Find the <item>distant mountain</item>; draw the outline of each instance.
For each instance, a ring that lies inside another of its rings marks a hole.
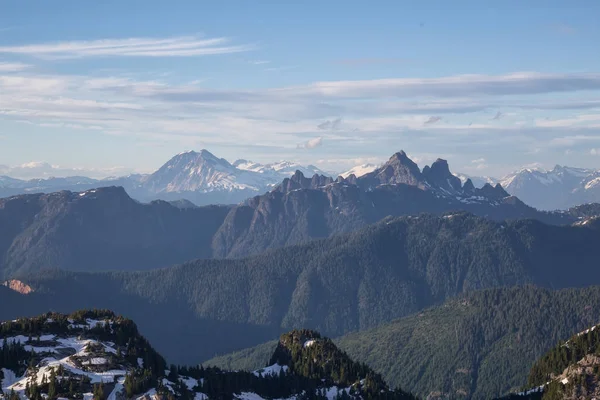
[[[469,179],[462,185],[460,179],[451,173],[447,161],[439,159],[422,170],[403,151],[393,155],[388,162],[371,172],[357,178],[351,175],[346,179],[340,177],[336,180],[323,176],[305,177],[300,171],[285,180],[271,191],[261,196],[256,196],[233,208],[218,231],[213,242],[216,257],[238,257],[262,252],[266,249],[304,242],[316,238],[323,238],[339,232],[348,232],[378,221],[388,216],[415,215],[422,213],[439,214],[452,211],[466,211],[495,220],[525,218],[534,218],[551,224],[562,224],[575,222],[575,218],[567,212],[561,213],[540,212],[528,206],[515,197],[510,195],[498,184],[494,186],[487,184],[477,189]]]
[[[122,177],[112,177],[101,180],[84,177],[77,177],[22,180],[0,176],[0,198],[27,193],[46,193],[65,190],[74,191],[84,191],[100,187],[115,186],[122,186],[132,198],[144,202],[159,200],[173,201],[178,200],[186,200],[198,205],[221,204],[237,204],[250,197],[266,192],[287,177],[291,176],[298,170],[308,175],[327,174],[312,165],[306,166],[286,161],[265,165],[239,160],[232,165],[226,160],[215,156],[207,150],[196,152],[192,151],[179,154],[175,156],[154,173],[147,175],[136,174]]]
[[[342,178],[347,178],[351,175],[353,175],[358,178],[358,177],[362,177],[362,176],[375,170],[378,167],[374,164],[363,164],[354,167],[338,175],[344,177]]]
[[[282,336],[269,365],[254,372],[228,371],[213,368],[174,366],[167,368],[167,363],[138,332],[133,322],[106,310],[83,311],[66,314],[49,313],[36,317],[3,322],[0,334],[0,398],[9,400],[16,399],[66,398],[77,399],[131,399],[142,400],[195,399],[199,400],[216,399],[254,400],[271,399],[315,399],[334,400],[340,398],[358,400],[366,399],[415,400],[413,396],[399,390],[390,390],[381,377],[365,365],[354,362],[328,339],[311,330],[293,331]],[[200,342],[196,345],[210,347],[210,343]]]
[[[545,210],[565,209],[578,205],[595,202],[600,202],[600,170],[565,167],[557,165],[552,170],[530,169],[523,169],[507,176],[500,180],[500,184],[510,193],[518,197],[527,203],[537,208]]]
[[[65,312],[74,311],[72,307],[109,308],[135,319],[146,336],[156,343],[159,350],[177,363],[191,363],[264,342],[287,330],[301,327],[318,330],[329,336],[337,336],[353,331],[369,329],[394,319],[409,315],[463,293],[492,287],[531,284],[554,288],[577,287],[600,283],[596,251],[600,238],[599,221],[577,226],[550,226],[537,221],[494,222],[467,214],[449,214],[440,217],[426,216],[389,219],[355,232],[305,244],[269,251],[257,256],[240,259],[216,260],[198,260],[174,267],[142,271],[90,273],[62,271],[36,271],[19,278],[33,290],[14,304],[41,312],[50,309]],[[209,349],[193,346],[200,334],[190,335],[191,330],[201,331],[203,339],[212,341],[219,336],[228,340],[216,341]],[[10,307],[0,307],[0,319],[14,318],[15,311]],[[179,338],[175,341],[168,339],[174,335]]]
[[[500,288],[471,292],[443,304],[366,331],[351,333],[333,340],[336,345],[356,360],[368,364],[392,385],[399,385],[424,399],[488,399],[536,388],[552,379],[559,381],[567,377],[566,368],[572,364],[570,375],[576,375],[582,371],[576,363],[598,365],[598,354],[588,349],[597,349],[600,326],[591,331],[596,337],[590,341],[589,332],[567,340],[574,333],[589,327],[600,319],[600,286],[578,289],[550,290],[527,286],[511,288]],[[204,364],[231,369],[253,369],[266,363],[277,345],[275,340],[255,347],[209,360]],[[597,382],[597,376],[587,382]],[[565,398],[594,398],[586,396]],[[598,388],[596,383],[587,388]]]
[[[551,170],[546,170],[539,168],[524,168],[514,172],[500,179],[488,177],[477,177],[460,174],[456,175],[464,182],[469,177],[477,188],[487,183],[493,184],[500,183],[507,192],[517,197],[529,205],[541,210],[563,210],[580,205],[600,202],[600,170],[568,167],[557,165]]]
[[[157,268],[197,258],[208,258],[212,256],[211,241],[229,211],[226,206],[207,206],[203,207],[175,206],[162,201],[144,204],[132,200],[122,188],[109,187],[77,193],[63,191],[50,194],[23,195],[0,200],[0,277],[51,268],[71,269],[92,271],[105,270]]]
[[[486,183],[489,184],[494,185],[500,182],[499,181],[499,180],[495,178],[486,176],[474,176],[458,173],[460,174],[455,174],[461,181],[463,184],[468,180],[470,179],[475,187],[479,188],[483,187]]]
[[[282,161],[265,165],[245,160],[236,160],[233,164],[237,169],[248,171],[257,172],[266,176],[273,177],[278,182],[287,177],[293,175],[296,171],[300,171],[304,176],[323,175],[330,175],[313,165],[303,166],[297,163],[286,161]]]
[[[496,220],[530,218],[554,224],[586,223],[590,217],[600,214],[600,206],[589,205],[562,212],[539,212],[506,193],[499,185],[476,188],[468,180],[464,185],[450,173],[447,162],[439,160],[422,170],[402,153],[398,153],[380,168],[359,178],[337,179],[321,175],[308,178],[298,171],[262,196],[256,196],[237,206],[212,206],[196,207],[188,201],[156,201],[144,205],[130,198],[123,188],[110,187],[75,193],[66,191],[49,194],[29,194],[0,199],[0,273],[7,278],[30,271],[51,268],[92,271],[145,269],[162,267],[196,258],[235,258],[359,229],[390,216],[415,215],[422,213],[440,214],[462,210]],[[191,188],[186,178],[191,173],[200,175],[205,182],[228,171],[226,162],[200,153],[185,153],[148,180],[141,182],[157,190],[166,190],[163,182],[177,182],[182,189]],[[243,184],[236,177],[218,179],[224,189]],[[168,192],[178,194],[191,192]]]

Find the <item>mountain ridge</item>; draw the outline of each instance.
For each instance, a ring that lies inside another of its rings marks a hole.
[[[131,196],[139,201],[148,202],[155,200],[171,201],[185,199],[197,205],[224,204],[235,204],[255,195],[265,192],[298,170],[308,173],[327,174],[312,165],[306,166],[287,161],[282,161],[265,165],[239,160],[232,164],[222,158],[217,157],[207,150],[203,149],[199,151],[188,151],[177,154],[151,174],[133,174],[125,176],[100,179],[81,177],[52,178],[23,180],[0,176],[0,197],[39,192],[45,193],[63,190],[82,191],[108,186],[123,186]]]
[[[312,331],[293,331],[281,336],[279,349],[273,353],[273,363],[254,372],[225,371],[213,367],[205,368],[201,366],[187,367],[171,365],[168,369],[166,362],[139,333],[133,321],[116,315],[109,310],[81,310],[70,314],[48,313],[35,317],[2,322],[0,333],[0,399],[25,398],[35,400],[42,398],[126,399],[150,399],[154,400],[183,399],[205,400],[209,399],[249,399],[276,398],[293,400],[317,398],[332,400],[339,398],[350,399],[383,399],[415,400],[413,396],[400,390],[391,390],[380,376],[365,365],[354,362],[328,339]],[[300,334],[312,338],[312,345],[294,346],[293,353],[285,353],[291,344],[288,340]]]
[[[558,288],[600,284],[595,249],[600,238],[600,230],[592,224],[562,227],[546,225],[534,220],[495,222],[471,215],[454,213],[439,217],[427,215],[389,219],[355,232],[285,248],[270,250],[262,254],[241,259],[199,260],[172,267],[142,271],[95,272],[41,271],[18,278],[33,289],[33,293],[11,302],[26,310],[54,309],[68,312],[74,303],[90,308],[108,308],[135,318],[147,336],[164,347],[161,351],[179,360],[208,359],[219,353],[229,352],[263,342],[284,331],[296,328],[315,329],[328,336],[338,336],[351,331],[373,328],[379,324],[414,313],[466,292],[493,287],[529,284]],[[196,354],[184,344],[191,339],[183,333],[176,344],[166,339],[174,330],[188,332],[186,325],[197,327],[208,335],[216,334],[230,339],[207,354]],[[187,321],[169,328],[155,323],[155,318],[165,321]],[[0,310],[0,317],[12,318],[18,310]]]

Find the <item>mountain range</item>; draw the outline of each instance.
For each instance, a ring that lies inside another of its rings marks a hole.
[[[600,206],[579,207],[566,212],[539,212],[506,193],[499,185],[475,188],[468,180],[464,185],[450,172],[446,161],[439,160],[422,170],[401,151],[392,156],[389,161],[377,170],[358,178],[352,175],[335,180],[319,174],[307,179],[298,171],[265,194],[251,198],[240,205],[196,207],[184,201],[173,202],[157,201],[145,204],[135,201],[121,187],[108,187],[76,193],[65,191],[47,194],[20,195],[0,200],[0,274],[7,277],[50,268],[93,271],[106,270],[135,270],[162,267],[197,258],[225,258],[242,257],[285,246],[355,230],[388,217],[424,213],[441,214],[456,211],[465,211],[496,220],[530,218],[553,224],[570,224],[600,213]],[[168,166],[149,183],[162,184],[161,176],[175,169]],[[190,158],[206,156],[189,153]],[[171,178],[185,180],[183,174]]]
[[[304,166],[286,161],[264,165],[244,160],[238,160],[232,164],[226,160],[215,156],[205,149],[199,152],[189,151],[175,156],[154,173],[145,175],[140,174],[102,179],[95,179],[84,177],[36,179],[25,181],[4,176],[0,176],[0,197],[4,197],[27,193],[45,193],[63,190],[82,191],[103,187],[114,186],[123,186],[130,196],[139,201],[146,202],[157,200],[187,200],[197,205],[220,204],[235,204],[255,195],[262,194],[298,170],[311,176],[315,174],[325,174],[315,166]]]
[[[249,258],[225,260],[199,260],[168,268],[131,272],[97,272],[41,271],[21,276],[20,280],[31,288],[30,293],[8,300],[12,306],[0,309],[0,318],[7,319],[52,310],[70,312],[76,304],[78,308],[107,308],[134,318],[142,330],[168,358],[179,363],[198,362],[223,353],[262,343],[289,329],[300,328],[315,329],[329,336],[337,336],[356,330],[365,330],[424,309],[466,292],[493,287],[532,284],[552,288],[579,287],[600,282],[595,249],[600,239],[598,220],[576,226],[550,226],[536,221],[494,222],[467,214],[453,214],[440,217],[426,216],[389,219],[355,232],[309,243],[270,251]],[[215,343],[209,348],[193,347],[190,343],[203,337]],[[178,341],[168,340],[177,331]],[[6,296],[17,293],[5,288]]]
[[[464,183],[468,178],[472,180],[476,187],[482,186],[486,183],[499,184],[509,193],[519,198],[529,205],[541,210],[562,210],[581,205],[600,201],[600,170],[577,168],[556,165],[551,171],[539,168],[524,168],[514,172],[500,179],[489,177],[476,177],[464,175],[458,175]]]
[[[207,152],[181,153],[152,175],[133,177],[139,190],[174,194],[172,200],[134,201],[131,188],[115,186],[38,194],[23,194],[0,199],[0,276],[6,280],[0,291],[0,319],[7,320],[49,312],[71,313],[79,309],[110,309],[136,320],[141,330],[171,362],[194,365],[227,353],[249,349],[211,362],[228,362],[237,369],[270,352],[270,359],[244,374],[217,372],[237,385],[262,371],[300,370],[303,383],[332,378],[320,389],[362,387],[340,379],[348,370],[314,374],[318,366],[294,362],[308,341],[321,339],[312,329],[331,337],[340,348],[369,365],[391,383],[428,398],[488,399],[526,388],[526,373],[531,364],[557,341],[596,322],[596,289],[568,289],[600,284],[595,250],[600,240],[600,204],[586,204],[563,211],[539,211],[504,190],[500,183],[476,186],[472,180],[456,177],[442,158],[422,169],[401,150],[379,167],[367,173],[364,168],[339,178],[302,171],[285,163],[262,166],[242,160],[232,164]],[[159,370],[150,373],[156,385],[142,387],[148,378],[142,370],[132,376],[138,393],[196,396],[175,379],[163,378]],[[255,194],[235,205],[197,206],[180,194],[243,193]],[[258,192],[270,170],[286,176]],[[302,343],[301,348],[284,354],[274,349],[285,342]],[[173,374],[198,380],[199,372],[175,368]],[[261,385],[248,387],[248,400],[258,399]],[[111,393],[128,378],[121,375],[112,381]],[[117,360],[117,365],[135,370],[135,361]],[[63,348],[55,363],[72,356]],[[268,342],[293,329],[278,342]],[[276,396],[275,392],[260,392],[267,397]],[[280,399],[292,393],[277,392]],[[35,360],[32,366],[47,367]]]

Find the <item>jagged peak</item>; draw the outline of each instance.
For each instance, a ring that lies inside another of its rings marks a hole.
[[[486,183],[481,189],[479,189],[480,193],[489,198],[495,199],[499,199],[503,198],[510,197],[510,194],[506,192],[500,183],[497,183],[494,187],[490,183]]]
[[[425,166],[423,170],[423,175],[428,182],[434,187],[438,187],[455,192],[460,191],[462,185],[460,179],[451,173],[447,160],[439,158],[429,166]]]
[[[475,189],[475,187],[471,179],[469,178],[468,177],[463,186],[463,190],[468,193],[473,192]]]
[[[295,181],[299,181],[306,178],[305,177],[304,175],[300,170],[296,170],[295,172],[290,179]]]

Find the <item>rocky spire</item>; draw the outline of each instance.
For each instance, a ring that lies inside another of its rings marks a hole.
[[[447,161],[439,158],[430,166],[432,167],[426,166],[423,170],[423,175],[427,181],[432,186],[442,188],[446,190],[456,192],[461,190],[461,184],[460,179],[451,173]]]

